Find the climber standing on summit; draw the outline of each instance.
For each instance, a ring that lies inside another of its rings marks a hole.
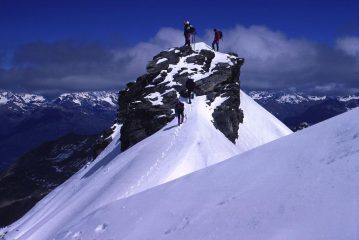
[[[196,86],[195,82],[193,81],[194,80],[189,78],[186,82],[186,86],[188,95],[188,103],[191,104],[191,99],[195,98],[193,96],[193,92]]]
[[[185,42],[185,46],[191,47],[191,35],[194,36],[195,36],[196,31],[194,27],[191,25],[189,21],[185,21],[184,24],[184,32]]]
[[[219,41],[222,39],[223,42],[223,36],[222,32],[216,29],[214,29],[214,39],[212,43],[212,49],[217,51],[219,50]],[[215,50],[215,45],[216,45],[216,49]]]
[[[181,102],[179,98],[175,106],[175,112],[178,118],[178,126],[183,123],[184,117],[184,103]]]

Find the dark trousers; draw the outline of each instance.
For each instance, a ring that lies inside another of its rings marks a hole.
[[[194,98],[193,93],[193,91],[191,90],[187,90],[188,92],[188,103],[191,104],[191,99],[193,99]]]
[[[178,125],[182,124],[184,119],[184,112],[182,111],[177,111],[178,123]]]
[[[186,34],[184,35],[185,37],[185,46],[191,46],[191,34]]]
[[[215,40],[212,42],[212,49],[217,51],[219,50],[219,41]],[[216,45],[216,49],[215,50],[215,45]]]

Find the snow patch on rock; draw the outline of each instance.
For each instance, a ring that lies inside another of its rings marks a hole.
[[[151,93],[144,97],[145,98],[151,102],[153,106],[154,105],[163,105],[163,101],[162,103],[163,98],[161,94],[158,92],[153,92],[155,93]]]

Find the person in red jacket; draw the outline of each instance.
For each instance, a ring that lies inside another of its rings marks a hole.
[[[214,39],[212,43],[212,46],[213,50],[216,50],[218,51],[219,49],[219,40],[223,38],[223,36],[222,32],[216,29],[214,29]],[[215,45],[216,45],[216,49],[215,49]]]

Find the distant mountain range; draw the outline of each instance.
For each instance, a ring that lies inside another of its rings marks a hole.
[[[97,134],[112,125],[116,115],[118,96],[117,91],[107,91],[72,93],[65,93],[53,99],[47,99],[40,95],[21,93],[17,94],[7,91],[0,91],[0,171],[6,167],[27,152],[42,144],[59,138],[67,134],[72,133],[83,135],[88,135]],[[344,112],[348,110],[359,106],[359,94],[344,96],[336,96],[312,95],[304,93],[287,91],[251,91],[247,93],[256,101],[279,119],[294,131],[298,129],[302,124],[312,125]]]
[[[100,137],[102,131],[110,127],[115,119],[117,109],[118,93],[114,91],[100,92],[89,92],[64,94],[50,100],[38,95],[28,94],[18,94],[2,91],[0,95],[0,118],[1,122],[0,129],[0,172],[12,164],[10,168],[0,174],[0,204],[0,215],[7,216],[0,221],[0,226],[4,226],[19,218],[48,193],[70,177],[87,163],[93,160],[95,144]],[[311,95],[302,93],[265,91],[249,91],[250,96],[294,131],[304,126],[312,125],[351,109],[359,106],[359,94],[348,96],[331,96]],[[243,115],[246,117],[246,110]]]
[[[309,95],[305,93],[285,91],[250,91],[249,94],[252,98],[260,104],[274,115],[295,132],[299,128],[302,123],[307,123],[309,126],[325,120],[359,106],[359,94],[344,96]]]
[[[67,134],[72,133],[82,135],[88,135],[99,134],[105,129],[111,126],[116,116],[117,104],[117,92],[113,91],[70,93],[63,94],[53,99],[47,99],[42,96],[31,94],[17,94],[6,91],[0,91],[0,160],[0,171],[8,166],[22,155],[48,141],[54,140]]]
[[[7,91],[0,91],[0,171],[6,167],[27,152],[39,146],[44,143],[57,139],[67,134],[72,133],[82,135],[88,135],[97,134],[112,125],[116,115],[118,96],[117,91],[107,91],[72,93],[65,93],[53,99],[47,99],[40,95],[21,93],[17,94]],[[359,94],[344,96],[336,96],[312,95],[304,93],[288,91],[251,91],[247,93],[256,101],[279,119],[294,131],[304,124],[312,125],[344,112],[348,110],[359,106]]]

